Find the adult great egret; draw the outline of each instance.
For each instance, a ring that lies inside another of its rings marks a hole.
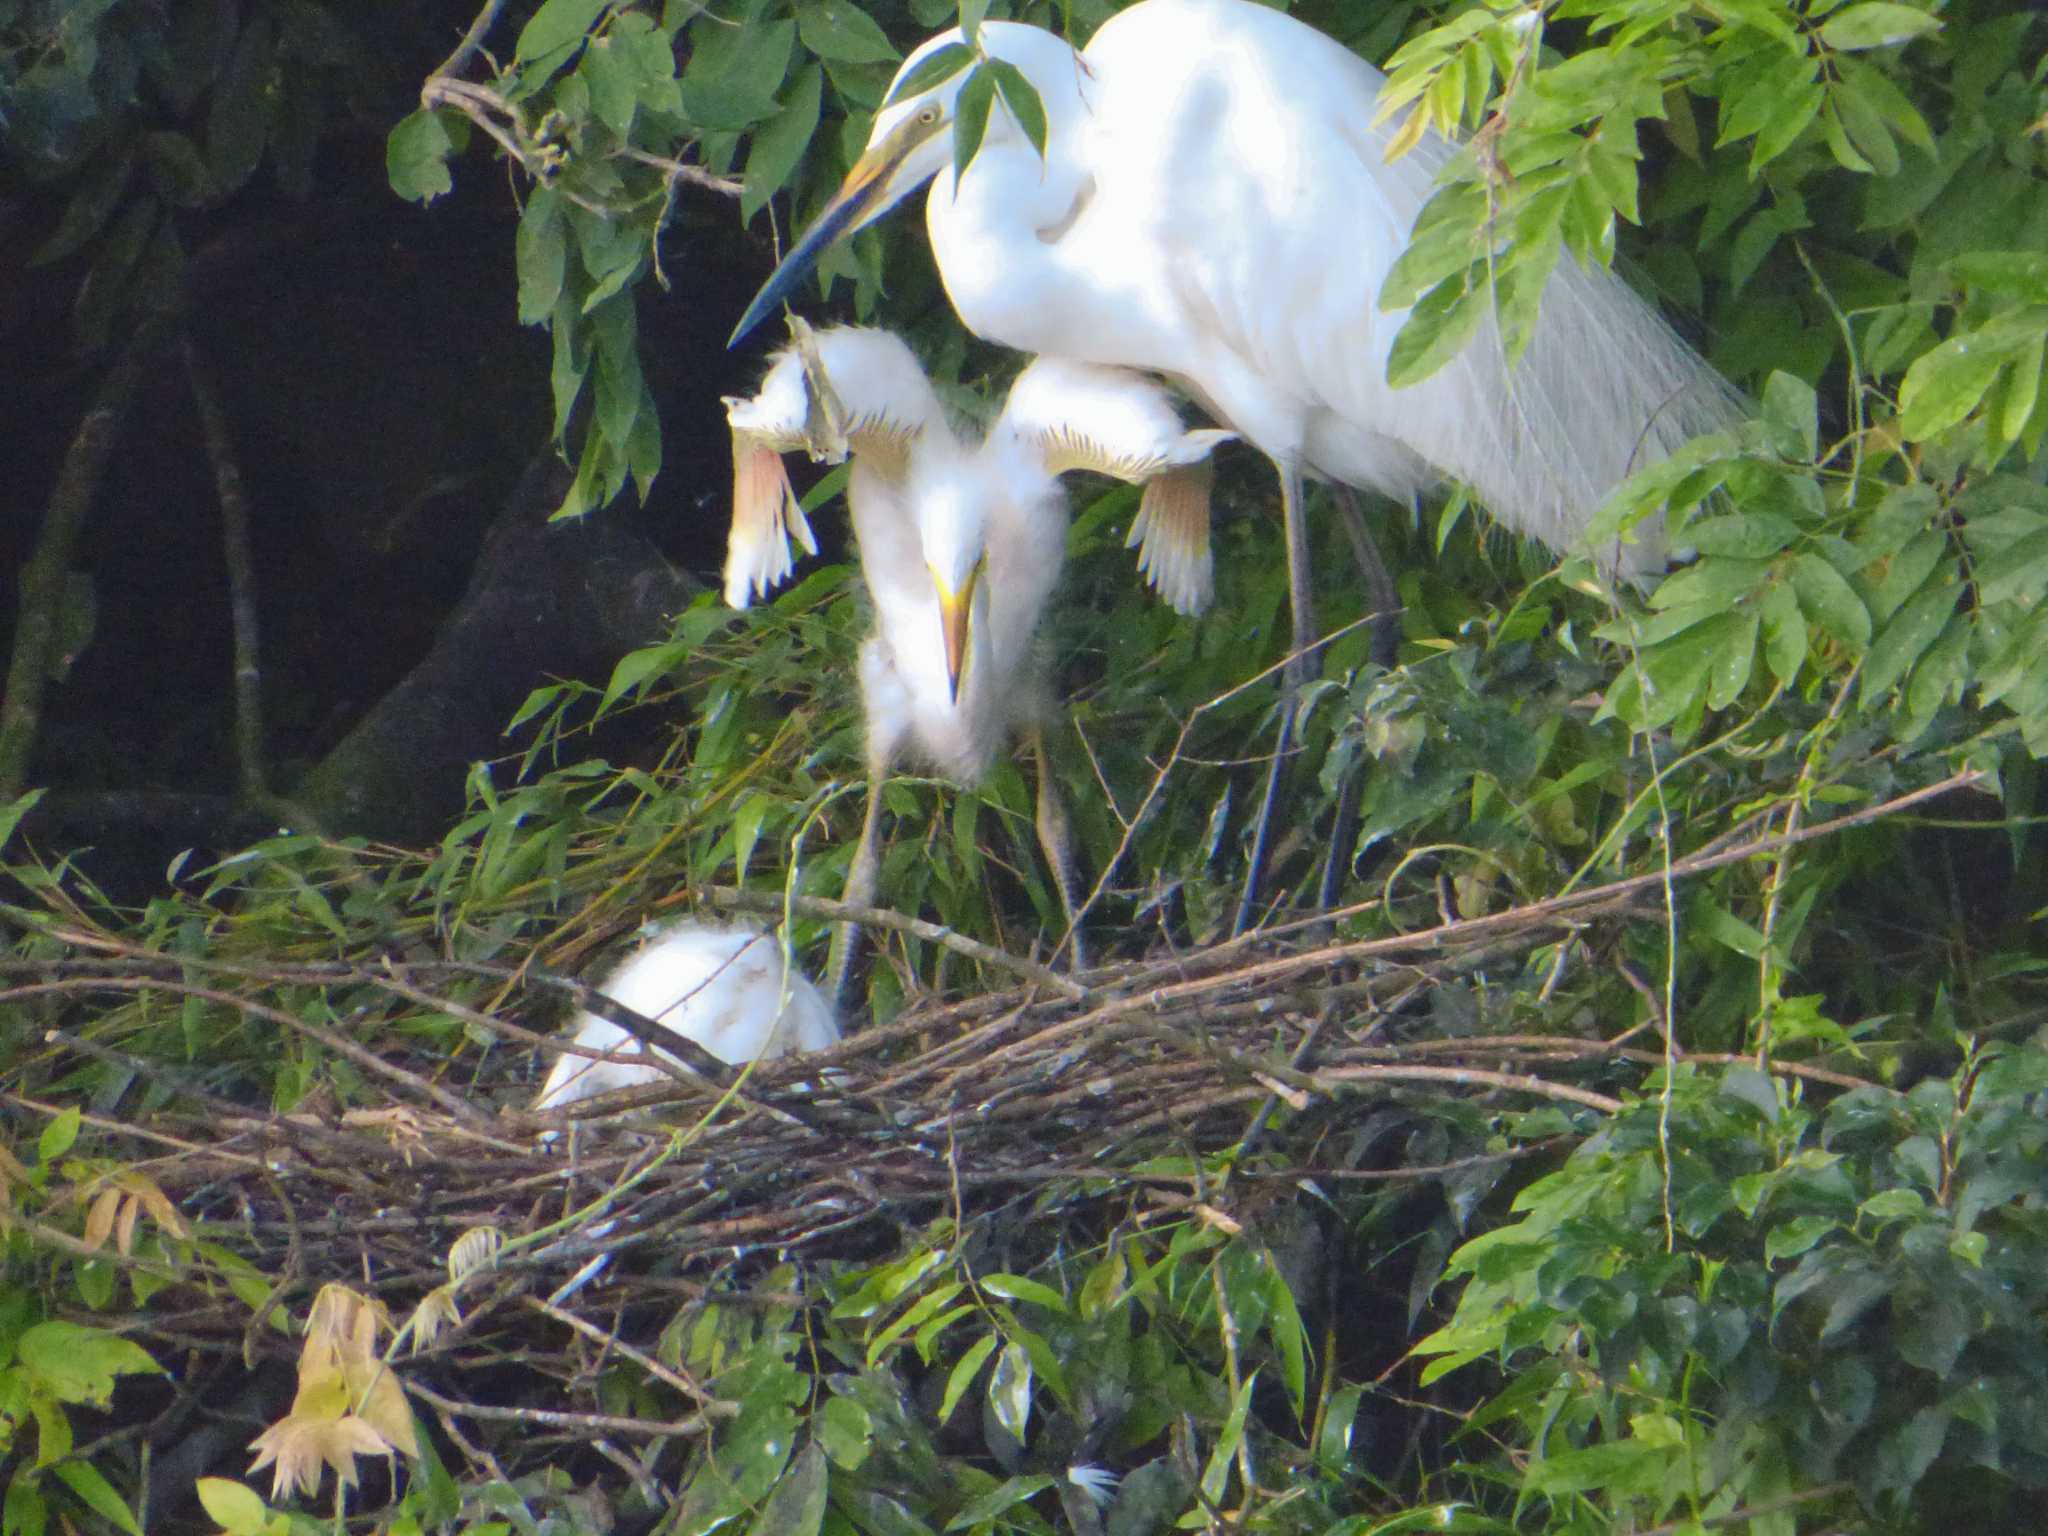
[[[912,92],[902,87],[941,50],[964,41],[958,29],[931,38],[906,59],[860,158],[831,203],[770,278],[734,332],[737,341],[790,290],[824,247],[874,220],[928,179],[927,222],[939,271],[958,316],[978,336],[1032,352],[1156,371],[1171,378],[1272,460],[1280,479],[1294,635],[1287,680],[1299,688],[1315,639],[1303,497],[1304,473],[1406,499],[1445,475],[1464,481],[1500,521],[1563,552],[1576,549],[1605,494],[1627,474],[1737,415],[1737,396],[1618,276],[1561,258],[1547,286],[1523,358],[1508,368],[1492,323],[1428,380],[1397,390],[1385,380],[1390,346],[1406,312],[1381,313],[1376,300],[1456,145],[1431,133],[1394,163],[1384,157],[1391,134],[1371,124],[1385,76],[1326,35],[1250,0],[1144,0],[1106,21],[1082,53],[1039,27],[985,21],[977,32],[981,54],[1017,68],[1037,92],[1047,119],[1042,158],[1002,103],[993,108],[976,158],[956,176],[950,127],[965,72]],[[1641,580],[1664,564],[1661,530],[1644,525],[1632,542],[1593,552],[1607,569]],[[1236,927],[1249,925],[1292,722],[1286,713]]]
[[[844,327],[817,333],[811,359],[800,344],[778,355],[754,398],[727,401],[735,452],[735,508],[726,579],[728,599],[739,604],[787,574],[789,538],[809,544],[809,532],[775,455],[843,436],[852,458],[847,499],[876,623],[859,656],[869,775],[866,814],[844,899],[855,905],[871,904],[878,880],[881,789],[891,768],[912,754],[959,783],[979,783],[1001,745],[1020,736],[1032,746],[1038,782],[1036,826],[1072,930],[1079,919],[1069,828],[1044,745],[1052,695],[1036,635],[1063,563],[1067,510],[1059,476],[1083,468],[1145,485],[1141,562],[1170,599],[1192,603],[1207,596],[1207,456],[1230,433],[1186,430],[1161,388],[1134,374],[1061,360],[1038,360],[1019,376],[985,439],[966,443],[951,430],[927,378],[903,341],[887,332]],[[843,938],[832,965],[831,990],[842,995],[851,948]]]
[[[940,50],[963,42],[957,29],[930,38],[905,61],[862,155],[839,192],[766,283],[733,333],[737,342],[787,294],[826,246],[873,221],[928,179],[927,220],[938,269],[957,313],[976,335],[1032,353],[1163,372],[1274,461],[1282,482],[1299,650],[1312,642],[1301,519],[1303,472],[1406,500],[1445,475],[1464,481],[1502,521],[1562,552],[1575,549],[1602,498],[1623,476],[1732,417],[1736,396],[1618,276],[1559,260],[1522,361],[1510,370],[1490,326],[1431,378],[1398,390],[1385,381],[1389,349],[1406,311],[1380,312],[1376,298],[1456,145],[1432,133],[1392,164],[1383,156],[1392,134],[1370,121],[1385,75],[1315,29],[1251,0],[1144,0],[1106,21],[1082,53],[1043,28],[989,21],[977,33],[981,52],[1022,72],[1047,114],[1043,158],[1000,104],[972,164],[956,178],[950,125],[965,72],[898,98],[896,92]],[[1637,577],[1662,568],[1661,539],[1646,528],[1636,542],[1602,552],[1609,567]]]
[[[598,988],[605,996],[695,1042],[729,1065],[824,1048],[839,1042],[842,1033],[830,1006],[809,979],[787,970],[775,938],[754,928],[685,921],[670,925],[611,972]],[[664,1070],[650,1059],[651,1048],[617,1025],[585,1010],[575,1020],[574,1044],[614,1056],[609,1061],[568,1053],[557,1060],[534,1106],[546,1110],[612,1090],[663,1080]]]

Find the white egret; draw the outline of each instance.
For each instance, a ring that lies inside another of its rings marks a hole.
[[[839,325],[779,351],[753,398],[725,400],[733,441],[733,511],[724,584],[727,603],[741,608],[787,579],[793,569],[792,540],[815,555],[815,538],[788,477],[781,455],[800,450],[824,459],[851,450],[850,492],[857,534],[863,521],[908,520],[902,510],[880,511],[901,497],[912,447],[928,433],[958,447],[936,393],[913,353],[895,334],[871,328]],[[1207,429],[1188,430],[1164,391],[1123,370],[1044,358],[1021,372],[1006,399],[997,434],[1036,442],[1048,475],[1088,469],[1143,487],[1127,544],[1139,550],[1139,570],[1178,613],[1198,614],[1214,594],[1208,518],[1213,449],[1235,434]]]
[[[956,177],[950,128],[966,72],[910,92],[901,87],[941,50],[963,42],[957,28],[928,40],[905,61],[862,155],[831,203],[766,284],[734,332],[737,341],[789,291],[825,246],[874,220],[928,179],[927,222],[939,272],[959,317],[977,336],[1035,353],[1156,371],[1175,381],[1272,460],[1280,477],[1294,629],[1289,681],[1300,685],[1315,638],[1302,496],[1305,473],[1406,499],[1445,475],[1465,482],[1501,521],[1563,552],[1577,547],[1605,494],[1626,475],[1736,414],[1735,395],[1617,275],[1559,260],[1522,359],[1509,369],[1491,324],[1429,380],[1396,390],[1385,379],[1390,345],[1406,311],[1381,312],[1377,296],[1456,145],[1432,134],[1392,164],[1384,156],[1392,132],[1371,122],[1385,76],[1327,36],[1251,0],[1144,0],[1106,21],[1082,53],[1039,27],[985,21],[976,40],[983,56],[1016,67],[1036,91],[1047,119],[1043,156],[999,100],[973,162]],[[1633,543],[1594,552],[1608,569],[1641,580],[1664,564],[1661,530],[1641,526]],[[1270,819],[1264,817],[1252,861],[1255,882]]]
[[[930,385],[901,340],[883,332],[842,328],[817,334],[810,367],[798,347],[778,355],[756,397],[727,402],[736,450],[734,532],[727,568],[727,596],[740,602],[787,571],[787,538],[810,542],[778,463],[772,473],[760,454],[819,445],[822,418],[841,416],[852,461],[847,500],[876,621],[859,658],[870,779],[866,813],[845,896],[855,906],[872,902],[878,877],[881,788],[894,764],[911,755],[963,785],[980,782],[1001,745],[1021,736],[1033,750],[1038,786],[1036,826],[1072,929],[1079,914],[1067,820],[1045,750],[1052,695],[1036,636],[1063,562],[1067,506],[1058,476],[1084,468],[1146,485],[1136,532],[1153,582],[1181,607],[1207,599],[1208,454],[1230,433],[1186,430],[1160,387],[1128,372],[1042,359],[1020,374],[996,423],[980,443],[963,442],[946,424]],[[832,966],[834,994],[842,990],[851,949],[843,940]]]
[[[614,1001],[692,1041],[730,1065],[830,1047],[842,1036],[831,1006],[808,978],[787,969],[776,938],[754,928],[684,921],[667,926],[611,973],[597,989]],[[547,1110],[608,1091],[660,1081],[667,1075],[651,1055],[666,1055],[611,1022],[585,1010],[575,1019],[573,1043],[608,1054],[609,1060],[566,1053],[558,1058],[534,1106]]]
[[[975,335],[1034,353],[1156,371],[1171,377],[1275,462],[1296,553],[1303,472],[1405,499],[1446,475],[1464,481],[1501,520],[1563,552],[1575,548],[1604,494],[1628,473],[1731,417],[1735,395],[1617,275],[1559,261],[1521,364],[1510,370],[1489,327],[1432,378],[1400,390],[1385,382],[1389,347],[1407,312],[1380,312],[1376,298],[1456,145],[1431,133],[1396,162],[1383,158],[1392,130],[1371,125],[1384,74],[1311,27],[1250,0],[1144,0],[1106,21],[1083,53],[1041,28],[990,21],[978,30],[982,53],[1017,68],[1038,92],[1048,122],[1043,158],[1000,103],[969,169],[956,179],[950,125],[965,72],[897,99],[894,92],[940,50],[963,42],[957,28],[927,40],[905,61],[863,153],[834,200],[770,278],[734,333],[737,341],[791,289],[824,247],[872,221],[929,179],[927,222],[940,274],[957,313]],[[1635,576],[1662,568],[1657,531],[1644,529],[1635,543],[1602,552],[1611,566]]]

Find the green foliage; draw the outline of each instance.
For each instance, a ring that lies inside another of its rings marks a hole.
[[[1344,1119],[1276,1109],[1342,1178],[1313,1179],[1244,1143],[1100,1167],[996,1215],[972,1206],[861,1259],[723,1272],[663,1328],[658,1357],[739,1410],[662,1467],[678,1531],[745,1522],[761,1536],[1152,1529],[1598,1531],[1691,1524],[1775,1532],[2005,1520],[2043,1479],[2042,1251],[2038,768],[2048,729],[2048,514],[2039,466],[2048,290],[2035,23],[1982,6],[1606,0],[1536,10],[1499,5],[1302,8],[1393,68],[1389,119],[1477,135],[1388,284],[1411,313],[1395,366],[1419,375],[1493,318],[1515,346],[1557,260],[1631,260],[1704,324],[1715,360],[1756,398],[1755,420],[1640,474],[1604,512],[1613,530],[1662,514],[1697,555],[1641,602],[1489,538],[1460,501],[1379,527],[1405,606],[1392,670],[1349,628],[1328,647],[1298,721],[1306,760],[1277,859],[1280,905],[1306,908],[1330,875],[1341,940],[1370,940],[1614,886],[1605,914],[1531,951],[1485,955],[1414,1014],[1289,1002],[1359,1037],[1509,1038],[1531,1055],[1593,1053],[1624,1110],[1508,1112],[1462,1088],[1405,1088]],[[688,887],[836,895],[860,810],[851,674],[863,619],[848,571],[828,568],[741,619],[703,601],[606,679],[549,684],[519,712],[513,759],[475,768],[465,818],[419,854],[290,833],[195,873],[137,915],[107,911],[69,868],[15,864],[17,958],[55,965],[83,934],[177,957],[185,975],[134,995],[10,993],[0,1017],[9,1088],[48,1108],[7,1162],[8,1268],[0,1287],[0,1412],[17,1441],[4,1523],[26,1532],[55,1512],[122,1526],[120,1479],[72,1457],[72,1412],[154,1365],[87,1320],[198,1284],[277,1324],[276,1286],[219,1233],[180,1233],[81,1113],[161,1108],[173,1066],[246,1103],[378,1105],[377,1053],[410,1046],[476,1068],[501,983],[469,972],[430,1006],[366,981],[357,961],[575,965]],[[486,144],[520,166],[519,318],[552,329],[555,426],[577,453],[576,512],[653,478],[663,450],[632,307],[709,176],[750,223],[780,199],[807,223],[858,155],[898,58],[952,8],[753,0],[720,12],[549,0],[389,135],[392,187],[426,203]],[[1078,493],[1054,648],[1073,723],[1058,745],[1109,959],[1206,942],[1226,929],[1273,696],[1252,680],[1283,646],[1285,580],[1260,478],[1225,474],[1215,611],[1184,623],[1139,592],[1122,542],[1132,491]],[[293,185],[328,88],[264,92],[347,66],[319,7],[0,4],[8,155],[65,188],[68,210],[43,255],[88,264],[80,314],[93,335],[175,265],[182,212],[212,208],[269,164]],[[1058,906],[1032,847],[1027,777],[1007,761],[976,792],[898,778],[884,900],[1020,954],[1057,932]],[[398,1500],[393,1530],[598,1525],[562,1470],[460,1489],[436,1466]],[[868,981],[871,1011],[991,980],[942,946],[891,933]],[[925,263],[903,218],[828,253],[821,278],[872,314],[894,262]],[[931,72],[976,72],[955,151],[997,110],[1033,129],[1030,95],[966,46]],[[608,1356],[597,1391],[605,1411],[661,1422],[696,1410],[653,1374]],[[1334,517],[1319,517],[1314,555],[1327,625],[1364,617]],[[981,362],[941,319],[921,334],[950,400],[973,413]],[[675,717],[666,745],[618,765],[589,758],[593,723]],[[201,1488],[224,1530],[301,1529],[238,1483]],[[338,961],[233,1003],[208,966]],[[1956,827],[1891,815],[1901,797],[1967,781],[1985,793],[1937,802]],[[1299,1263],[1292,1218],[1347,1246],[1324,1272]],[[1362,765],[1357,831],[1330,848],[1335,809]],[[1101,1512],[1074,1467],[1123,1472]],[[799,916],[792,941],[815,959],[822,928]]]
[[[79,1450],[74,1411],[108,1409],[122,1376],[164,1374],[149,1352],[112,1330],[51,1316],[44,1288],[32,1283],[27,1262],[32,1245],[10,1219],[6,1264],[0,1271],[0,1455],[10,1463],[0,1522],[10,1531],[40,1530],[51,1518],[74,1519],[87,1510],[114,1528],[141,1536],[134,1513],[103,1470]],[[28,1164],[0,1143],[0,1213],[39,1216],[53,1193],[66,1202],[90,1177],[87,1167],[70,1157],[81,1125],[75,1109],[52,1118],[38,1140],[34,1161]],[[68,1264],[75,1296],[96,1312],[106,1310],[113,1298],[115,1271],[90,1245]],[[146,1300],[169,1261],[162,1242],[153,1236],[134,1246],[142,1265],[133,1273],[135,1299]],[[168,1213],[168,1202],[151,1186],[156,1212]],[[124,1230],[123,1255],[130,1251]]]
[[[1815,1519],[1851,1485],[1869,1506],[1924,1521],[1985,1471],[2031,1489],[2048,1479],[2048,1421],[2034,1408],[2048,1361],[2035,1320],[2048,1291],[2044,1278],[2042,1054],[1973,1050],[1953,1078],[1924,1080],[1907,1093],[1862,1088],[1819,1108],[1754,1069],[1675,1077],[1667,1096],[1645,1098],[1514,1200],[1518,1219],[1475,1238],[1452,1256],[1450,1274],[1468,1278],[1451,1321],[1416,1346],[1436,1359],[1423,1381],[1491,1357],[1510,1369],[1509,1385],[1471,1424],[1526,1454],[1521,1491],[1563,1529],[1589,1503],[1610,1520],[1716,1519],[1735,1508],[1816,1499]]]

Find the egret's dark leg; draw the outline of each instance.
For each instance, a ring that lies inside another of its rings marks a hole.
[[[1399,595],[1360,509],[1355,492],[1348,486],[1333,483],[1331,490],[1366,591],[1371,615],[1371,659],[1381,667],[1391,668],[1397,660]],[[1343,778],[1318,896],[1318,905],[1326,911],[1338,905],[1344,877],[1350,867],[1364,767],[1354,762]]]
[[[1262,799],[1247,874],[1232,931],[1234,937],[1247,931],[1254,922],[1288,760],[1293,751],[1295,715],[1315,657],[1316,630],[1301,468],[1297,459],[1275,460],[1281,483],[1292,623],[1292,650],[1283,671],[1283,707],[1279,732]]]
[[[1066,804],[1057,782],[1046,743],[1044,726],[1033,726],[1029,735],[1037,783],[1037,798],[1035,824],[1038,839],[1050,865],[1068,926],[1062,944],[1070,954],[1070,970],[1079,971],[1088,965],[1080,920],[1082,898],[1072,831]]]
[[[860,838],[841,899],[849,905],[865,907],[873,905],[878,888],[879,866],[879,827],[882,793],[888,770],[885,762],[870,763],[867,801]],[[826,993],[842,1018],[852,1001],[849,990],[852,964],[859,937],[858,925],[849,921],[835,925],[827,963]]]
[[[1371,659],[1380,667],[1391,668],[1397,659],[1401,605],[1397,587],[1372,536],[1352,487],[1333,482],[1329,488],[1336,502],[1344,530],[1365,587],[1371,618]]]

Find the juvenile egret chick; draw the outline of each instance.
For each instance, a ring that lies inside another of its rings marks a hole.
[[[782,454],[801,449],[820,459],[853,454],[848,500],[876,506],[894,499],[906,472],[910,446],[927,431],[952,439],[943,408],[916,356],[894,332],[847,326],[801,334],[799,342],[778,352],[754,397],[725,399],[733,446],[734,490],[724,594],[728,605],[742,609],[786,580],[792,570],[791,540],[815,555],[816,540],[788,478]]]
[[[853,461],[847,497],[875,622],[859,660],[870,778],[866,814],[844,897],[851,905],[871,905],[878,881],[880,796],[889,771],[908,757],[970,787],[984,777],[997,751],[1021,737],[1033,748],[1038,784],[1037,828],[1072,928],[1079,912],[1068,821],[1044,749],[1052,695],[1035,637],[1063,562],[1067,509],[1059,476],[1081,468],[1144,484],[1133,540],[1141,547],[1141,566],[1171,603],[1187,612],[1209,596],[1208,454],[1231,433],[1186,430],[1162,388],[1129,372],[1060,360],[1040,359],[1020,374],[995,425],[980,444],[965,444],[952,432],[907,348],[885,333],[836,330],[815,336],[816,365],[807,371],[793,349],[778,357],[754,399],[727,401],[738,466],[746,455],[817,445],[821,389],[837,396]],[[764,589],[786,565],[792,498],[785,490],[736,503],[728,598]],[[853,949],[851,929],[840,930],[828,984],[841,999]],[[772,483],[765,467],[736,469],[736,492]],[[780,564],[759,554],[764,540],[779,545]]]
[[[842,1035],[830,1004],[806,977],[786,970],[780,945],[773,936],[751,928],[684,921],[668,926],[617,967],[597,989],[614,1001],[692,1041],[730,1065],[836,1045]],[[661,1081],[667,1074],[650,1059],[650,1048],[618,1026],[587,1011],[579,1013],[573,1034],[574,1043],[619,1057],[608,1061],[568,1053],[558,1057],[534,1108],[548,1109],[613,1090]]]
[[[861,651],[861,679],[868,730],[870,796],[846,899],[867,905],[876,886],[881,783],[903,754],[920,758],[961,783],[978,783],[999,746],[1019,736],[1032,747],[1038,786],[1036,830],[1060,890],[1076,967],[1084,964],[1071,833],[1045,744],[1054,705],[1037,631],[1063,562],[1068,508],[1059,477],[1079,468],[1145,484],[1137,532],[1155,585],[1178,607],[1197,606],[1208,598],[1208,454],[1231,433],[1186,430],[1161,388],[1132,373],[1042,358],[1020,374],[985,441],[973,448],[928,433],[913,445],[903,494],[911,523],[867,515],[857,496],[852,502],[863,572],[876,608],[876,628]]]
[[[1212,451],[1236,434],[1212,429],[1188,430],[1165,392],[1132,371],[1043,356],[1024,369],[1007,395],[999,429],[1038,445],[1048,470],[1056,475],[1081,468],[1142,486],[1141,500],[1125,545],[1139,550],[1138,569],[1177,613],[1200,614],[1213,598],[1213,565],[1210,541],[1210,497],[1214,476]]]
[[[724,584],[727,604],[740,608],[787,580],[793,568],[791,542],[815,555],[815,538],[786,472],[782,455],[800,449],[819,459],[852,453],[850,500],[857,531],[901,495],[913,445],[928,434],[955,443],[941,403],[920,364],[900,337],[883,330],[848,326],[801,332],[799,342],[779,350],[754,397],[724,399],[733,440],[734,497]],[[1088,469],[1144,487],[1127,544],[1139,550],[1139,570],[1178,613],[1198,614],[1214,594],[1209,536],[1210,452],[1234,433],[1186,429],[1165,390],[1127,371],[1057,359],[1041,359],[1024,369],[1008,395],[1003,415],[1014,436],[1042,438],[1051,474]]]

